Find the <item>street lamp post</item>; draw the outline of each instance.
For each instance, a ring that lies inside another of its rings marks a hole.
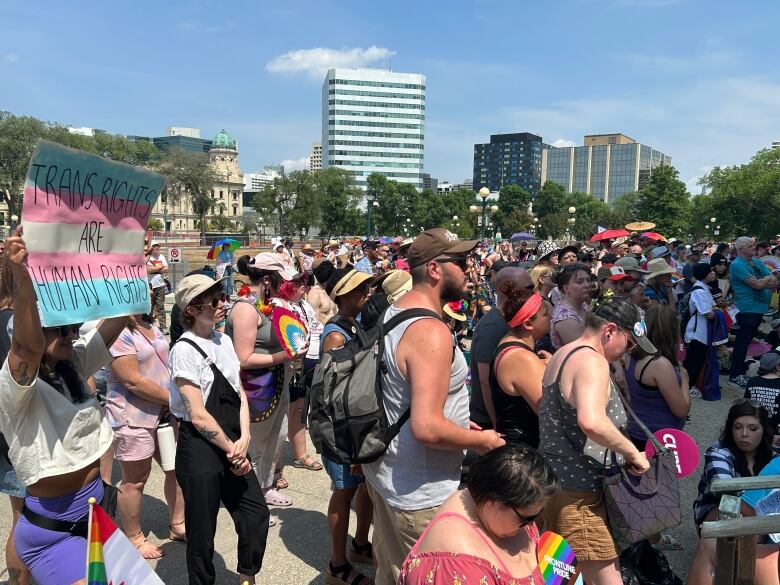
[[[717,220],[716,217],[711,217],[709,221],[710,221],[710,224],[713,231],[713,237],[719,233],[720,232],[716,231],[716,227],[715,225]]]
[[[482,187],[479,191],[479,195],[482,200],[481,224],[481,234],[480,239],[484,240],[485,236],[486,212],[487,203],[487,199],[490,194],[490,190],[486,187]]]
[[[18,215],[14,214],[10,216],[11,222],[11,232],[12,232],[16,229],[19,219]]]
[[[574,226],[576,222],[576,219],[574,215],[576,212],[576,207],[571,206],[567,209],[570,216],[568,219],[567,238],[570,242],[574,230]]]
[[[378,210],[380,206],[378,200],[369,199],[367,202],[367,238],[370,238],[372,234],[372,224],[371,220],[372,208],[376,208]]]

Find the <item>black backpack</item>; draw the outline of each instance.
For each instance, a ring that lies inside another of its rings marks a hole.
[[[361,464],[375,461],[384,453],[410,415],[408,408],[395,423],[389,423],[382,399],[381,376],[387,372],[384,362],[384,337],[395,327],[405,321],[419,317],[431,317],[443,321],[439,314],[426,309],[416,308],[402,311],[384,324],[382,315],[377,326],[364,331],[349,321],[337,316],[330,321],[355,335],[344,346],[323,353],[314,371],[311,387],[307,396],[308,406],[303,410],[309,413],[308,423],[311,437],[317,452],[336,462],[344,464]]]

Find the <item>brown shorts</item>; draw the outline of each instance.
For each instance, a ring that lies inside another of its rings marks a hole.
[[[610,533],[603,492],[583,492],[563,490],[547,503],[544,513],[545,528],[557,533],[567,540],[578,560],[604,561],[611,560],[619,557],[619,550]]]

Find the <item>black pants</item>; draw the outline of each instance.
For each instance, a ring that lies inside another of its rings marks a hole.
[[[213,562],[214,540],[217,524],[217,516],[221,501],[232,518],[238,538],[238,565],[236,571],[244,575],[255,575],[260,571],[265,550],[268,530],[269,512],[255,473],[251,471],[241,478],[232,473],[225,454],[206,440],[189,423],[185,422],[181,425],[176,458],[176,476],[184,497],[187,540],[186,560],[190,585],[211,585],[215,583],[215,570]]]
[[[706,362],[708,349],[708,346],[696,340],[691,340],[688,344],[686,351],[686,356],[683,364],[687,371],[689,378],[689,383],[691,387],[696,385],[698,377]]]

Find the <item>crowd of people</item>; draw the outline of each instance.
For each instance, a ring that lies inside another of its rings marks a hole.
[[[10,583],[85,584],[86,518],[91,497],[116,513],[125,534],[145,559],[158,559],[164,551],[146,538],[141,520],[143,490],[155,459],[160,464],[165,426],[176,434],[175,467],[163,465],[170,539],[186,542],[186,568],[191,585],[215,583],[214,541],[220,504],[228,511],[236,530],[239,581],[253,583],[262,566],[269,530],[278,521],[268,508],[295,506],[284,473],[283,443],[289,441],[294,467],[328,474],[332,487],[326,518],[332,554],[322,573],[329,585],[411,585],[543,583],[536,554],[541,531],[554,531],[570,543],[586,584],[620,584],[621,543],[610,527],[602,484],[605,463],[611,454],[637,477],[648,471],[645,430],[684,429],[694,400],[719,400],[721,370],[746,397],[731,406],[719,442],[707,449],[695,509],[682,517],[698,526],[717,517],[718,497],[709,490],[714,478],[754,476],[772,462],[780,417],[780,321],[773,300],[780,273],[780,236],[772,243],[741,237],[730,243],[691,243],[638,234],[599,243],[465,242],[444,228],[434,228],[408,239],[329,241],[320,248],[276,238],[269,251],[237,257],[226,245],[216,256],[216,279],[205,270],[190,272],[176,286],[169,333],[164,305],[168,266],[156,241],[145,244],[151,301],[148,313],[53,327],[41,326],[21,228],[5,241],[0,276],[0,431],[5,439],[0,460],[0,491],[10,496],[14,523],[5,548]],[[307,450],[307,396],[322,356],[365,340],[368,332],[410,309],[427,310],[398,324],[385,334],[379,390],[387,421],[402,423],[379,458],[356,466]],[[275,334],[271,315],[281,309],[297,314],[307,331],[306,344],[292,353]],[[758,541],[756,583],[778,584],[778,545],[768,537]],[[701,539],[687,582],[713,584],[715,542]],[[674,548],[675,539],[663,531],[649,540]],[[111,479],[115,461],[121,475],[118,492]],[[759,361],[759,376],[746,375],[753,360]],[[357,519],[354,537],[348,536],[351,511]],[[246,284],[236,293],[233,282],[236,272]],[[373,579],[364,567],[376,565]]]

